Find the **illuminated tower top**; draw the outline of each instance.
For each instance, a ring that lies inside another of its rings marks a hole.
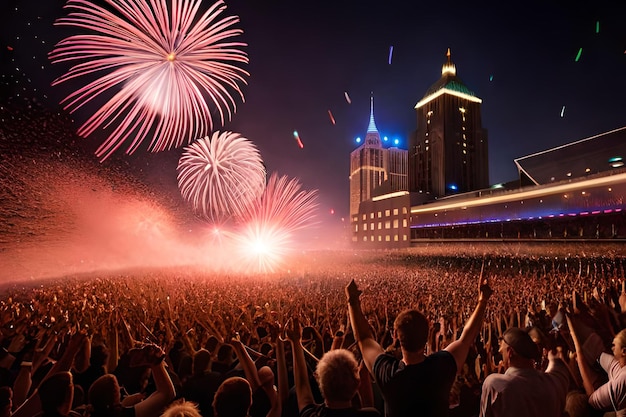
[[[483,101],[475,95],[473,91],[470,90],[456,74],[456,67],[451,60],[451,53],[449,47],[446,54],[446,61],[442,66],[442,77],[428,89],[423,97],[415,106],[416,109],[421,107],[444,94],[454,95],[473,102],[481,103]]]
[[[374,118],[373,107],[373,92],[370,99],[370,118],[366,136],[364,146],[369,147],[378,148],[382,148],[381,138],[376,126]]]
[[[447,74],[456,75],[456,68],[454,64],[452,63],[451,58],[451,52],[449,47],[446,54],[447,58],[447,62],[443,64],[442,69],[442,76],[446,75]]]
[[[370,133],[378,133],[378,131],[375,123],[373,109],[373,93],[372,93],[370,101],[370,118],[368,127],[367,132]]]

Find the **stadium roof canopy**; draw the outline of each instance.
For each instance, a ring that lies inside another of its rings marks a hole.
[[[540,185],[572,179],[622,168],[626,162],[626,126],[614,130],[519,158],[514,160],[519,172],[522,183]]]

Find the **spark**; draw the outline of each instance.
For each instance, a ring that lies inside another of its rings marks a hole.
[[[336,124],[335,120],[332,113],[331,114],[331,110],[328,110],[328,114],[330,118],[331,123],[334,125]]]

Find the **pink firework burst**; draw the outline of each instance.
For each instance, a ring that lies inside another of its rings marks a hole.
[[[178,182],[180,191],[184,199],[190,202],[195,213],[214,222],[219,222],[230,217],[238,217],[265,191],[266,173],[260,153],[253,143],[239,134],[231,132],[215,132],[210,139],[206,137],[197,141],[185,148],[178,165]]]
[[[217,18],[226,7],[222,0],[218,0],[203,13],[198,10],[203,0],[105,0],[109,7],[105,8],[86,0],[69,0],[65,7],[73,10],[68,16],[57,20],[56,25],[71,26],[89,30],[94,33],[74,35],[60,41],[49,55],[52,62],[78,61],[68,72],[54,81],[53,86],[83,76],[91,76],[96,78],[67,96],[61,103],[72,112],[99,97],[111,97],[77,131],[84,138],[99,129],[110,129],[109,135],[96,151],[96,155],[105,160],[128,140],[127,154],[132,154],[147,137],[151,136],[149,150],[156,152],[181,146],[208,134],[214,126],[210,108],[216,108],[223,126],[226,116],[229,121],[236,110],[235,100],[229,91],[234,91],[244,100],[239,83],[245,84],[248,73],[236,64],[248,64],[247,54],[238,48],[248,45],[230,40],[243,32],[232,26],[240,21],[236,16]]]
[[[274,172],[270,177],[262,195],[249,206],[241,220],[243,226],[240,232],[235,234],[234,239],[241,253],[242,263],[248,270],[256,272],[274,272],[280,265],[285,257],[294,247],[294,236],[297,231],[314,225],[318,205],[317,200],[318,190],[308,191],[302,190],[299,181],[294,178],[290,179],[286,176],[279,176]]]

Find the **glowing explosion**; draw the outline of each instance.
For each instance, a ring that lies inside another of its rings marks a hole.
[[[133,139],[125,152],[132,154],[152,131],[149,149],[154,152],[181,146],[209,133],[214,126],[206,96],[218,110],[221,124],[224,125],[226,111],[229,121],[237,107],[228,86],[244,99],[238,83],[246,83],[244,78],[248,73],[232,63],[248,63],[247,54],[236,48],[246,46],[245,43],[224,41],[243,33],[231,27],[240,20],[235,15],[217,20],[218,16],[226,7],[223,1],[219,0],[200,16],[198,11],[203,0],[172,0],[169,8],[165,0],[105,0],[110,7],[104,8],[86,0],[69,0],[65,7],[76,10],[65,17],[57,20],[56,25],[80,27],[97,33],[70,36],[58,43],[50,54],[51,62],[80,61],[65,74],[54,81],[53,85],[88,75],[99,77],[67,96],[62,103],[73,112],[106,92],[114,95],[79,128],[78,134],[84,137],[101,128],[115,126],[109,136],[96,151],[97,156],[106,159],[126,141]]]
[[[194,211],[201,216],[214,222],[218,222],[231,216],[240,217],[250,204],[262,194],[265,187],[266,173],[259,151],[253,143],[239,134],[231,132],[215,132],[210,139],[208,137],[201,139],[186,147],[178,166],[178,178],[179,188],[184,199],[190,202]]]
[[[285,254],[292,250],[294,245],[293,236],[295,232],[313,224],[317,207],[317,190],[309,191],[301,190],[301,185],[297,179],[289,179],[285,176],[278,177],[274,172],[270,177],[263,195],[252,204],[242,218],[242,231],[233,237],[241,250],[242,257],[250,270],[261,272],[273,272],[279,265]]]

